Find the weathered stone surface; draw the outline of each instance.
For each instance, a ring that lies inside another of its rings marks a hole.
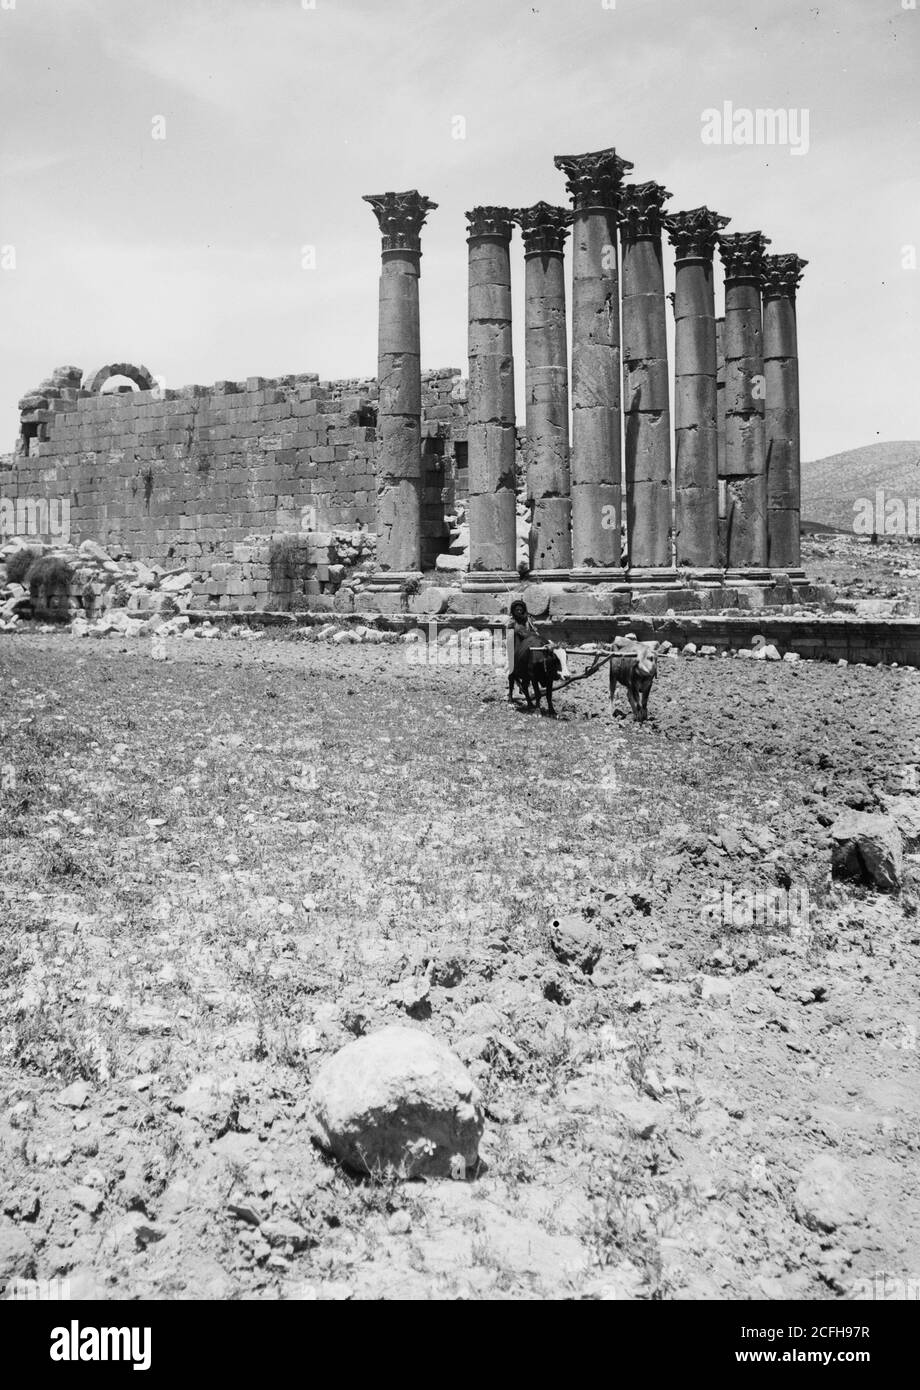
[[[623,263],[622,275],[626,504],[626,517],[630,565],[634,567],[665,567],[671,563],[671,464],[669,386],[664,279],[661,243],[661,208],[669,192],[661,185],[651,182],[624,188],[621,227]]]
[[[832,870],[835,876],[868,883],[885,892],[897,892],[900,887],[903,868],[903,844],[901,835],[893,819],[889,816],[847,809],[833,824],[830,831],[834,844],[832,859]]]
[[[449,589],[432,586],[427,586],[409,598],[409,611],[422,614],[440,614],[445,609],[453,591]]]
[[[552,951],[562,963],[575,965],[585,974],[591,974],[602,953],[602,940],[598,931],[581,913],[572,913],[553,919],[549,928],[549,940]]]
[[[513,571],[516,561],[515,496],[515,418],[510,259],[509,250],[513,216],[508,208],[478,207],[469,212],[469,332],[468,447],[470,539],[469,568],[473,571]]]
[[[886,810],[907,843],[912,846],[920,841],[920,796],[907,794],[886,798]]]
[[[718,563],[718,434],[716,420],[717,396],[717,367],[712,257],[717,237],[729,220],[704,207],[669,215],[665,221],[676,252],[675,287],[675,453],[676,558],[678,565],[707,568]]]
[[[633,166],[610,149],[576,156],[556,156],[554,163],[565,172],[574,209],[572,239],[572,416],[571,491],[572,563],[577,566],[614,566],[619,564],[621,515],[620,452],[620,331],[618,305],[617,221],[622,175]]]
[[[6,1288],[12,1280],[34,1278],[35,1274],[35,1263],[32,1243],[27,1234],[11,1221],[0,1218],[0,1288]]]
[[[366,196],[377,217],[382,234],[382,262],[379,293],[378,376],[379,380],[377,484],[377,559],[382,571],[417,572],[421,565],[421,383],[418,281],[420,266],[420,231],[429,211],[438,206],[414,190]]]
[[[797,1219],[811,1230],[822,1232],[830,1232],[844,1225],[858,1223],[866,1217],[866,1204],[848,1176],[842,1163],[830,1154],[814,1158],[802,1171],[795,1193],[794,1208]]]
[[[796,255],[764,255],[762,275],[763,339],[765,387],[765,445],[767,461],[767,562],[772,568],[797,567],[801,564],[800,534],[800,433],[798,353],[795,298],[797,286],[807,262]]]
[[[514,216],[521,227],[525,246],[525,355],[527,495],[533,504],[534,569],[540,570],[571,567],[571,520],[568,399],[568,365],[563,248],[571,213],[541,202],[530,208],[516,210]]]
[[[724,475],[727,479],[726,562],[730,568],[763,567],[767,564],[767,490],[764,418],[765,384],[760,284],[764,248],[768,241],[759,231],[721,236],[720,249],[725,269],[725,314],[722,337],[724,369]]]
[[[362,1174],[392,1167],[410,1176],[461,1176],[476,1162],[485,1120],[478,1090],[458,1058],[440,1041],[424,1030],[393,1026],[351,1042],[322,1066],[312,1086],[309,1122],[315,1141],[346,1165]]]

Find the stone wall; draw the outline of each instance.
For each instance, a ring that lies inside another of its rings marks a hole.
[[[98,540],[107,551],[210,575],[212,566],[240,564],[240,546],[260,549],[279,536],[375,531],[377,383],[373,380],[323,381],[311,374],[161,390],[100,393],[99,373],[90,390],[79,387],[80,369],[61,369],[21,400],[23,435],[11,469],[0,474],[4,500],[68,500],[70,540]],[[453,511],[454,441],[465,440],[465,395],[458,368],[423,375],[423,558],[429,566],[449,542],[448,516]]]

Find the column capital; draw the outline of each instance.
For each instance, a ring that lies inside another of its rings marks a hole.
[[[583,211],[592,208],[617,209],[623,175],[634,167],[633,163],[618,156],[612,147],[604,150],[576,155],[554,156],[554,165],[566,174],[566,189],[573,201],[575,211]]]
[[[719,237],[719,249],[724,268],[726,281],[752,279],[760,282],[765,247],[771,242],[760,230],[746,233],[734,233]]]
[[[663,204],[671,195],[663,185],[653,181],[640,184],[630,184],[623,187],[620,202],[620,216],[621,234],[624,240],[632,241],[644,238],[657,239],[661,237]]]
[[[521,228],[524,243],[525,255],[554,253],[561,255],[563,251],[563,244],[574,216],[570,210],[541,201],[531,207],[514,209],[511,215]]]
[[[763,255],[760,285],[765,296],[794,298],[804,270],[808,262],[794,253]]]
[[[487,206],[476,206],[465,214],[468,221],[468,240],[483,236],[494,236],[510,242],[512,234],[515,214],[513,209],[507,207],[486,205]]]
[[[389,192],[379,195],[364,195],[362,199],[372,206],[382,234],[382,251],[407,250],[420,252],[420,232],[428,213],[439,206],[414,189],[401,192]]]
[[[670,243],[675,247],[677,261],[696,260],[711,260],[722,228],[728,225],[731,219],[702,206],[697,208],[670,214],[664,218],[664,224],[668,231]]]

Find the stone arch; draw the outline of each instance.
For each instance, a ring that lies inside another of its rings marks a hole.
[[[114,376],[123,376],[134,382],[140,390],[145,391],[155,390],[157,384],[150,372],[144,366],[136,366],[130,363],[114,363],[101,368],[95,372],[86,376],[84,383],[84,389],[94,394],[99,394],[107,380]]]

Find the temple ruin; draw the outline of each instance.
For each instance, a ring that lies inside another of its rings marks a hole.
[[[657,182],[623,183],[634,166],[611,149],[555,158],[572,206],[541,201],[527,208],[481,205],[467,213],[469,370],[422,371],[419,296],[422,228],[437,204],[415,190],[366,195],[381,232],[377,379],[327,383],[310,374],[162,390],[146,368],[122,362],[88,373],[62,367],[20,400],[21,438],[0,483],[4,497],[68,501],[72,539],[95,539],[112,552],[193,568],[201,602],[227,609],[270,608],[278,597],[271,573],[272,547],[284,540],[296,557],[294,586],[308,608],[394,612],[408,587],[450,588],[427,608],[484,615],[505,611],[509,589],[542,583],[559,613],[592,614],[757,607],[800,601],[809,593],[799,554],[799,415],[795,296],[806,262],[794,253],[770,254],[762,231],[726,232],[730,219],[705,207],[668,211],[669,192]],[[523,243],[525,421],[516,423],[511,294],[516,227]],[[458,509],[467,513],[468,553],[446,563]],[[716,248],[724,266],[724,309],[717,309],[713,274]],[[663,236],[676,254],[673,291],[666,289]],[[361,583],[339,593],[349,562],[364,565]],[[674,362],[668,351],[668,300],[674,315]],[[567,304],[566,243],[572,247],[571,296]],[[115,375],[128,378],[123,392],[103,389]],[[522,512],[526,509],[527,555],[521,558]],[[571,313],[571,365],[567,344],[567,313]]]

